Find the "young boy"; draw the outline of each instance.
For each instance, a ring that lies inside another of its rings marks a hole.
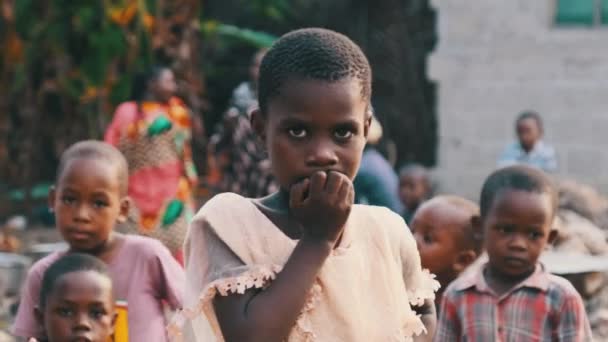
[[[441,294],[446,287],[478,257],[481,251],[481,234],[477,231],[479,227],[479,207],[474,203],[458,196],[437,196],[427,202],[423,203],[416,212],[412,220],[411,228],[417,243],[423,268],[427,268],[432,273],[436,275],[442,287],[436,295],[435,302],[438,308],[441,301]]]
[[[420,204],[431,196],[431,184],[427,169],[419,164],[411,164],[403,167],[399,174],[399,196],[404,207],[403,218],[409,224],[416,210]]]
[[[557,169],[556,153],[553,147],[545,143],[542,139],[544,133],[542,119],[538,113],[531,111],[527,111],[520,114],[516,121],[516,130],[518,141],[508,146],[499,159],[498,165],[502,167],[517,164],[524,164],[538,168],[546,172],[555,172]]]
[[[129,336],[132,341],[167,341],[163,305],[167,304],[172,310],[181,309],[183,297],[184,272],[167,248],[157,240],[140,236],[120,234],[114,231],[116,224],[125,220],[129,209],[129,200],[127,196],[127,162],[121,153],[111,145],[97,141],[84,141],[72,145],[62,155],[57,173],[56,185],[49,194],[49,203],[56,216],[56,226],[69,247],[67,251],[55,252],[36,262],[29,271],[23,289],[19,308],[12,331],[14,335],[25,338],[41,338],[43,333],[31,314],[39,300],[42,276],[51,264],[65,254],[84,253],[98,258],[107,264],[113,283],[114,293],[118,301],[127,301]]]
[[[545,246],[555,238],[556,232],[552,227],[557,205],[557,194],[552,183],[542,171],[524,166],[515,166],[495,171],[486,181],[481,191],[480,209],[482,226],[484,230],[484,241],[488,256],[488,262],[467,272],[451,284],[444,293],[435,341],[587,341],[591,339],[590,327],[581,297],[567,280],[548,273],[538,259]]]
[[[35,310],[35,315],[47,338],[40,340],[51,342],[76,341],[107,342],[114,332],[114,324],[116,317],[111,279],[106,266],[101,260],[85,254],[73,253],[62,257],[53,263],[44,273],[41,284],[39,303]]]

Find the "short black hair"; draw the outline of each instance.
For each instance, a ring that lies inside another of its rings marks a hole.
[[[472,201],[458,196],[450,195],[440,195],[430,200],[442,200],[454,207],[455,207],[466,213],[469,218],[466,224],[459,227],[459,236],[458,243],[460,248],[473,250],[478,255],[480,255],[483,245],[482,233],[478,232],[475,226],[475,220],[478,220],[480,215],[480,210],[478,205]]]
[[[56,175],[56,183],[60,180],[64,170],[69,161],[82,158],[101,159],[113,164],[117,169],[118,178],[121,195],[125,195],[127,191],[128,179],[128,167],[126,159],[118,149],[111,145],[101,141],[91,140],[86,140],[74,144],[62,153]]]
[[[480,200],[480,209],[481,217],[485,218],[497,198],[502,192],[510,190],[530,192],[549,195],[552,203],[552,215],[556,214],[558,200],[557,191],[551,178],[541,170],[527,166],[520,165],[502,168],[496,171],[487,178],[482,188]]]
[[[531,119],[535,121],[540,132],[542,133],[544,129],[543,125],[543,121],[539,113],[535,111],[530,110],[526,110],[519,114],[516,121],[516,125],[520,123],[523,120],[527,119]]]
[[[277,40],[271,47],[263,58],[260,68],[258,98],[259,105],[262,112],[266,113],[268,104],[271,98],[279,95],[285,83],[291,80],[317,80],[331,82],[335,82],[350,78],[358,80],[361,86],[361,95],[367,103],[371,97],[371,67],[365,55],[357,44],[344,35],[330,30],[318,28],[306,28],[287,33]]]
[[[111,279],[107,267],[103,261],[91,255],[79,253],[69,253],[53,262],[44,273],[41,284],[39,298],[39,307],[44,309],[49,295],[53,290],[57,282],[62,276],[70,273],[86,271],[92,271]]]

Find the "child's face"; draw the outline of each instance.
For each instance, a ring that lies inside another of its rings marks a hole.
[[[552,230],[553,212],[550,195],[523,191],[507,190],[497,195],[492,206],[483,221],[485,246],[489,257],[489,265],[494,273],[511,278],[525,277],[533,271],[540,255],[547,243],[552,241],[556,232]]]
[[[266,144],[274,174],[283,190],[289,190],[291,186],[318,171],[336,171],[346,175],[352,180],[357,172],[365,143],[370,120],[366,112],[367,104],[361,96],[361,88],[358,81],[349,79],[332,83],[316,80],[290,80],[279,95],[270,100],[267,112],[264,116],[259,112],[253,112],[253,125]]]
[[[541,136],[541,132],[536,121],[531,118],[526,118],[519,121],[516,128],[519,141],[523,148],[528,151],[532,149]]]
[[[467,214],[455,207],[445,203],[436,201],[432,201],[424,204],[418,209],[412,220],[411,229],[416,240],[421,259],[422,266],[437,276],[440,282],[445,286],[444,282],[448,282],[454,279],[460,270],[458,266],[459,258],[459,254],[463,252],[459,246],[461,227],[470,224],[470,218]],[[468,265],[463,265],[462,268],[466,267]]]
[[[428,194],[428,188],[423,175],[419,175],[413,174],[405,174],[400,177],[400,187],[399,192],[400,198],[404,206],[409,210],[413,210],[417,208],[424,200]]]
[[[94,251],[106,243],[117,222],[124,221],[128,212],[128,200],[121,196],[117,167],[111,162],[89,158],[75,158],[67,162],[55,188],[49,195],[51,208],[53,208],[56,216],[56,224],[63,237],[73,251],[86,252]]]
[[[74,341],[107,342],[114,331],[114,325],[115,315],[111,280],[105,276],[93,271],[82,271],[65,274],[58,279],[52,291],[48,296],[46,305],[39,318],[42,322],[49,342],[70,342]]]

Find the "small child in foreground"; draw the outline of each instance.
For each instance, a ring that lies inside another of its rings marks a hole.
[[[565,279],[548,273],[538,259],[545,246],[555,238],[556,232],[552,228],[557,206],[557,193],[551,181],[542,171],[525,166],[515,166],[499,170],[489,176],[482,188],[480,204],[481,219],[488,262],[466,272],[451,284],[444,293],[435,341],[591,341],[591,332],[582,299],[573,286]]]
[[[441,301],[443,289],[447,287],[452,281],[477,259],[481,252],[482,242],[481,232],[479,230],[479,207],[471,201],[457,196],[437,196],[422,204],[416,212],[410,226],[414,235],[421,256],[422,266],[437,276],[437,280],[441,283],[441,288],[437,294],[435,301],[438,308]]]
[[[21,301],[12,331],[14,335],[25,338],[42,338],[42,331],[31,314],[38,302],[43,273],[52,263],[64,255],[72,253],[85,253],[98,258],[106,263],[112,279],[115,296],[118,301],[127,302],[129,338],[134,341],[167,341],[165,316],[163,307],[166,303],[173,310],[181,308],[183,299],[184,271],[165,246],[155,239],[132,235],[124,235],[114,231],[115,225],[125,220],[129,209],[129,200],[127,196],[127,163],[121,153],[111,145],[97,141],[84,141],[72,145],[62,155],[58,169],[56,183],[49,195],[49,203],[56,216],[56,227],[69,246],[68,250],[51,254],[35,263],[29,271],[22,292]]]
[[[252,126],[266,146],[274,175],[281,189],[265,198],[253,199],[233,194],[219,194],[204,205],[191,224],[185,246],[187,282],[197,294],[184,313],[186,319],[206,317],[212,329],[211,335],[197,341],[408,341],[431,340],[436,320],[433,300],[439,284],[428,271],[422,269],[415,240],[400,216],[385,208],[354,204],[353,180],[359,167],[370,124],[371,68],[359,46],[343,35],[325,29],[303,29],[288,33],[275,42],[262,61],[259,84],[259,109],[252,111]],[[177,325],[172,331],[179,333],[181,328]]]
[[[41,285],[39,303],[35,309],[35,317],[44,331],[44,337],[38,341],[45,342],[68,342],[75,341],[108,342],[114,332],[114,324],[116,317],[112,287],[112,282],[106,266],[101,260],[85,254],[73,253],[62,257],[53,263],[44,273]]]

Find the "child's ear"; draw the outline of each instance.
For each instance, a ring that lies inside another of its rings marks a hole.
[[[259,108],[256,108],[251,111],[250,120],[250,124],[254,131],[264,144],[266,143],[266,130],[265,132],[266,121],[265,117]]]
[[[111,335],[114,335],[116,331],[116,329],[115,327],[118,316],[118,311],[117,313],[115,309],[112,315],[111,333]]]
[[[35,306],[34,311],[34,316],[36,321],[40,327],[44,327],[44,315],[43,311],[39,306]]]
[[[477,254],[475,251],[471,250],[466,250],[459,253],[458,254],[455,259],[455,262],[452,267],[457,274],[459,274],[465,270],[465,269],[477,259]]]
[[[366,113],[366,118],[364,122],[364,137],[367,139],[369,131],[370,126],[372,121],[372,113],[371,109],[367,109],[369,110]]]
[[[49,211],[53,213],[56,199],[56,188],[54,185],[50,187],[47,199],[48,207],[49,205]]]
[[[481,217],[478,215],[476,215],[471,218],[471,227],[472,229],[473,237],[477,242],[481,244],[483,240],[483,225]]]
[[[126,222],[128,217],[131,206],[131,199],[127,196],[121,198],[120,203],[120,212],[117,221],[119,222],[117,223],[122,223]]]
[[[558,233],[557,229],[554,228],[553,227],[549,233],[548,240],[548,244],[553,244],[557,237],[558,237]]]

